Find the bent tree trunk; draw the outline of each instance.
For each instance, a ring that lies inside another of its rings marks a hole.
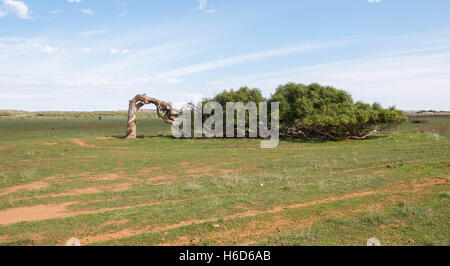
[[[157,99],[146,96],[146,94],[138,94],[129,102],[128,119],[126,134],[126,139],[136,139],[136,128],[137,120],[136,115],[138,111],[142,107],[147,104],[155,104],[158,117],[164,119],[166,123],[171,124],[173,123],[175,119],[179,116],[181,112],[175,109],[173,109],[171,103],[161,101]]]

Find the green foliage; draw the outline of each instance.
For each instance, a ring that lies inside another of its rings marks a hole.
[[[350,95],[344,91],[338,90],[331,87],[323,87],[317,84],[312,84],[308,86],[305,86],[301,84],[289,83],[288,84],[277,87],[275,94],[272,96],[271,101],[280,103],[280,121],[287,123],[292,123],[301,122],[311,116],[318,114],[317,110],[322,110],[326,112],[333,112],[333,110],[342,107],[338,105],[348,105],[353,104],[353,102]]]
[[[382,108],[380,104],[376,103],[371,105],[360,102],[354,103],[352,97],[347,92],[328,86],[322,86],[315,83],[308,85],[289,83],[278,87],[275,92],[269,100],[271,102],[280,102],[280,113],[281,137],[309,139],[332,140],[350,138],[363,138],[376,132],[381,132],[386,131],[396,125],[407,120],[406,116],[401,111],[397,110],[393,107],[386,109]],[[209,101],[215,101],[220,103],[223,107],[225,119],[226,113],[225,107],[227,102],[242,102],[245,104],[249,102],[255,102],[257,105],[265,100],[259,89],[250,89],[247,87],[243,87],[238,90],[223,91],[211,99],[205,99],[203,104]],[[248,126],[248,115],[246,115],[246,123]],[[204,120],[208,117],[204,115]]]
[[[247,87],[241,87],[240,89],[236,91],[232,89],[229,91],[225,90],[221,93],[218,94],[211,100],[220,103],[224,108],[226,104],[228,102],[241,102],[245,104],[249,102],[254,102],[258,104],[265,101],[265,100],[260,90],[256,88],[250,89]]]
[[[280,102],[280,121],[283,133],[287,136],[292,136],[310,139],[332,139],[355,138],[363,137],[377,130],[377,132],[385,131],[399,123],[406,121],[406,116],[400,111],[392,107],[384,110],[377,102],[371,105],[360,102],[354,103],[351,97],[347,92],[328,86],[323,86],[314,83],[306,86],[302,84],[288,83],[277,88],[275,93],[269,101]]]
[[[211,99],[205,99],[203,102],[203,107],[205,103],[212,101],[220,103],[223,109],[223,119],[224,123],[223,126],[224,134],[226,131],[226,113],[227,115],[226,105],[227,102],[234,103],[242,102],[244,105],[250,102],[254,102],[258,108],[260,102],[265,102],[266,100],[262,95],[261,91],[256,88],[251,89],[247,87],[242,87],[236,91],[232,89],[230,91],[224,90]],[[249,132],[248,128],[249,120],[249,115],[246,111],[245,116],[246,134],[250,133]],[[203,115],[203,122],[210,116],[207,115]],[[237,126],[236,111],[235,113],[235,130]],[[257,108],[258,116],[259,114],[259,110]]]

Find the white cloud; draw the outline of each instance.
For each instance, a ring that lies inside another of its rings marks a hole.
[[[112,48],[111,50],[110,48],[110,53],[113,54],[119,54],[120,53],[120,49],[116,48]]]
[[[369,3],[379,3],[382,1],[380,0],[368,0]]]
[[[198,103],[199,102],[204,98],[204,95],[200,93],[193,93],[181,92],[183,93],[178,93],[177,96],[178,96],[184,101],[180,101],[180,103],[174,103],[175,107],[179,108],[181,107],[188,102]]]
[[[52,10],[48,13],[52,14],[56,14],[61,13],[61,10]]]
[[[82,51],[85,53],[90,53],[92,50],[93,49],[87,48],[82,48]]]
[[[33,53],[31,52],[36,50],[35,45],[39,43],[42,40],[34,39],[29,39],[13,37],[0,37],[0,57],[4,57],[7,58],[11,57],[12,58],[18,54],[28,54]],[[1,68],[2,64],[0,64]]]
[[[212,8],[207,9],[208,7],[208,0],[198,0],[199,5],[197,5],[199,6],[195,8],[198,10],[201,10],[207,13],[215,13],[216,11],[216,9]]]
[[[31,19],[30,15],[31,11],[29,11],[28,7],[25,3],[21,1],[9,0],[3,0],[5,10],[0,10],[0,17],[2,17],[6,15],[10,11],[16,13],[16,14],[19,18],[26,19]]]
[[[77,95],[72,94],[58,95],[53,93],[51,94],[34,94],[26,93],[28,94],[19,93],[21,94],[13,93],[1,93],[0,96],[0,98],[5,99],[11,99],[11,100],[19,98],[26,99],[46,99],[65,98],[76,97]]]
[[[110,51],[110,53],[114,55],[123,54],[128,54],[131,52],[129,51],[131,50],[127,49],[111,48]]]
[[[35,48],[45,53],[50,54],[65,53],[65,49],[64,48],[60,48],[49,46],[43,46],[39,44],[37,44],[36,43]]]
[[[337,41],[335,42],[330,42],[302,45],[279,49],[270,50],[259,52],[241,55],[233,57],[221,59],[189,66],[183,67],[161,74],[163,76],[178,76],[201,72],[207,71],[215,69],[229,66],[250,61],[258,60],[266,58],[287,55],[299,52],[334,46],[345,44],[348,44],[355,41]]]
[[[435,54],[420,53],[407,53],[399,52],[395,56],[376,58],[364,58],[307,66],[299,68],[249,75],[236,76],[220,81],[216,86],[231,88],[249,84],[253,87],[261,88],[265,95],[270,95],[277,86],[289,82],[296,82],[306,84],[315,82],[325,85],[329,85],[350,92],[355,100],[361,100],[365,102],[379,102],[384,106],[397,105],[400,109],[408,110],[431,109],[435,108],[448,110],[450,107],[447,100],[450,95],[450,51],[443,51]]]
[[[79,3],[82,1],[80,0],[67,0],[68,3]]]
[[[82,9],[81,12],[87,15],[94,15],[94,12],[90,9]]]
[[[91,30],[89,31],[81,32],[80,35],[87,36],[97,35],[102,34],[106,32],[105,30]]]
[[[173,84],[181,83],[183,80],[181,79],[169,78],[167,81],[168,83]]]
[[[84,39],[77,31],[75,36],[70,36],[76,41],[64,40],[60,41],[48,39],[44,36],[27,39],[12,37],[0,37],[0,61],[9,63],[0,65],[0,90],[5,88],[18,94],[56,95],[66,102],[64,106],[53,105],[54,100],[48,100],[44,97],[25,108],[46,109],[57,109],[61,108],[81,110],[104,109],[123,109],[123,100],[142,92],[181,105],[188,101],[187,95],[177,95],[184,92],[197,93],[209,97],[225,88],[237,88],[241,85],[261,88],[267,97],[279,84],[291,81],[303,83],[317,82],[334,86],[351,92],[354,98],[368,102],[379,101],[385,106],[396,103],[400,108],[411,109],[449,109],[450,73],[443,73],[450,68],[450,57],[442,53],[436,57],[423,56],[430,53],[430,48],[437,46],[450,46],[450,39],[447,33],[430,38],[421,34],[413,37],[389,39],[383,40],[382,43],[395,44],[394,48],[376,52],[384,58],[400,53],[396,50],[402,47],[401,53],[409,56],[389,61],[367,62],[376,59],[363,57],[374,53],[361,53],[362,58],[349,58],[354,53],[337,57],[342,59],[353,59],[346,62],[326,62],[327,57],[321,55],[319,60],[297,60],[292,64],[285,64],[286,69],[280,69],[284,64],[268,67],[280,55],[279,62],[295,53],[297,59],[314,57],[335,49],[339,52],[348,42],[333,48],[333,41],[327,44],[319,43],[268,50],[253,50],[246,54],[237,54],[233,57],[216,58],[222,53],[216,50],[209,54],[205,54],[204,46],[210,46],[210,41],[194,38],[189,34],[189,40],[175,39],[149,47],[143,47],[129,40],[135,40],[129,36],[125,37],[110,35],[104,37],[115,37],[101,42],[89,42],[79,43],[79,38]],[[58,51],[54,47],[66,47],[67,53],[50,55],[35,48],[35,44],[50,45],[50,48],[40,48],[50,52]],[[0,94],[1,108],[16,109],[21,107],[17,102],[4,100]],[[111,92],[107,103],[99,103],[93,100],[104,93],[105,89]],[[239,65],[239,72],[219,68]],[[82,47],[89,47],[93,51],[86,54],[82,52]],[[110,55],[109,47],[117,49],[117,55]],[[249,63],[264,64],[267,68],[254,67]],[[164,72],[178,70],[175,74],[192,73],[184,76]],[[408,57],[413,53],[423,55],[416,58]],[[121,51],[129,49],[129,55],[122,55]],[[96,56],[90,60],[84,60],[95,52]],[[77,94],[66,99],[63,94]],[[140,36],[149,36],[145,33],[138,32]],[[210,70],[199,75],[193,73]],[[209,56],[205,61],[196,61]],[[97,30],[102,28],[84,28]],[[313,65],[323,62],[328,64]]]
[[[199,4],[199,5],[198,9],[202,10],[206,8],[208,4],[208,1],[206,0],[198,0]]]

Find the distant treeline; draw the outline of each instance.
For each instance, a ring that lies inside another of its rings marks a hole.
[[[405,112],[405,114],[409,117],[428,117],[445,116],[450,116],[450,112],[446,111],[418,111],[416,112]]]
[[[12,110],[4,110],[0,112],[0,119],[98,119],[127,118],[127,111],[94,111],[90,112],[62,111],[46,111],[32,112]],[[155,110],[141,110],[138,115],[139,118],[156,118],[157,116]]]

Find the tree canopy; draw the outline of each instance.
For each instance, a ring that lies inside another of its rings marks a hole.
[[[367,104],[360,102],[354,102],[350,94],[345,91],[334,88],[330,86],[322,86],[316,83],[307,85],[292,83],[288,83],[278,87],[273,95],[267,100],[270,102],[279,102],[280,106],[280,136],[291,138],[313,139],[324,140],[334,140],[350,138],[365,138],[376,133],[385,132],[394,126],[407,120],[403,112],[391,107],[384,110],[379,103]],[[225,107],[226,102],[253,102],[257,103],[265,101],[264,97],[259,89],[250,89],[247,87],[243,87],[238,90],[223,91],[211,99],[206,99],[206,101],[217,101]]]
[[[227,102],[241,102],[245,104],[249,102],[254,102],[258,104],[267,100],[262,96],[262,95],[261,91],[259,89],[255,88],[251,89],[247,87],[241,87],[240,89],[236,91],[232,89],[229,91],[225,90],[221,93],[218,94],[211,100],[219,103],[223,106],[225,106]]]

